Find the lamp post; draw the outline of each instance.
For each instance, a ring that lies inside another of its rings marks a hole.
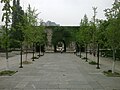
[[[97,65],[96,69],[100,69],[99,64],[99,45],[98,41],[96,41],[97,43]]]

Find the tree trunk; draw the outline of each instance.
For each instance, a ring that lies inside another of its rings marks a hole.
[[[112,73],[116,72],[115,71],[115,60],[116,62],[115,55],[115,49],[113,47],[113,60],[112,69]]]
[[[87,43],[86,46],[86,62],[88,62],[87,53]]]
[[[39,56],[40,58],[41,47],[40,43],[39,46]]]
[[[91,43],[90,45],[90,52],[89,50],[91,56],[92,53],[91,48]]]
[[[27,62],[27,58],[28,52],[27,54],[28,48],[28,44],[26,47],[26,60]]]
[[[21,44],[21,48],[20,57],[21,55],[20,60],[20,67],[18,68],[23,68],[22,63],[22,50],[23,52],[22,47],[22,41]]]
[[[6,16],[5,26],[7,26],[5,28],[6,32],[5,30],[6,34],[6,44],[5,42],[6,46],[5,44],[6,54],[6,70],[9,70],[9,66],[8,57],[8,17]],[[7,9],[6,12],[7,14]]]
[[[9,70],[9,66],[8,55],[8,49],[6,45],[6,70]]]
[[[35,61],[34,58],[34,41],[33,43],[33,60],[31,61]]]
[[[80,59],[81,57],[81,44],[80,47],[80,51],[79,49],[80,55]]]
[[[100,69],[99,64],[99,42],[98,44],[97,48],[98,46],[97,51],[97,69]]]
[[[56,45],[54,45],[54,52],[57,52],[56,47]]]
[[[37,54],[36,49],[36,42],[34,45],[35,49],[34,47],[34,53],[35,55],[34,56],[36,57],[36,52]]]

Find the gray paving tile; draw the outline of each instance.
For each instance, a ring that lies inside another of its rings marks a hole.
[[[17,84],[15,88],[23,88],[30,82],[21,82]]]
[[[67,83],[71,84],[75,84],[84,85],[89,83],[86,81],[70,81]]]
[[[52,53],[54,54],[47,54],[34,62],[33,63],[33,64],[28,65],[24,65],[23,69],[19,69],[17,63],[15,67],[15,65],[13,65],[13,69],[18,69],[18,73],[10,77],[0,77],[0,90],[4,89],[7,90],[111,90],[115,89],[116,90],[120,90],[120,84],[119,86],[120,80],[120,78],[114,78],[107,77],[105,76],[101,73],[103,69],[102,70],[98,70],[93,66],[90,65],[79,58],[72,54],[62,54],[56,53],[58,54]]]
[[[67,89],[46,89],[49,90],[69,90]]]
[[[103,89],[103,88],[98,82],[94,81],[90,81],[89,84],[92,88],[97,89]]]

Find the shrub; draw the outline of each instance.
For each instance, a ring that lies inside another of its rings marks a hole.
[[[94,61],[90,61],[92,62],[90,62],[88,63],[92,65],[96,65],[98,64]]]
[[[11,76],[17,72],[19,71],[15,71],[5,70],[6,71],[1,71],[0,74],[0,76]]]
[[[116,72],[112,73],[112,70],[107,70],[109,71],[103,71],[103,74],[109,77],[120,77],[120,73]]]
[[[32,62],[27,61],[23,61],[23,64],[32,64]]]

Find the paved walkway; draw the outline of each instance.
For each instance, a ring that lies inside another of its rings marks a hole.
[[[109,57],[100,57],[99,60],[100,58],[99,62],[100,60],[100,66],[102,69],[111,70],[112,70],[113,59]],[[88,52],[88,61],[93,61],[97,62],[97,57],[92,55],[91,56]],[[118,62],[117,60],[115,64],[115,68],[119,73],[120,71],[120,60]],[[82,56],[85,57],[87,55],[84,53],[82,53]]]
[[[9,56],[8,63],[9,61],[9,68],[13,68],[11,67],[16,66],[16,68],[20,66],[20,52],[13,52],[8,54]],[[6,62],[5,55],[7,54],[3,53],[0,53],[0,71],[3,70],[7,69],[6,68]],[[28,54],[28,60],[30,60],[32,56],[32,54]],[[23,60],[25,60],[26,56],[27,55],[23,54]]]
[[[34,61],[33,64],[28,65],[24,65],[22,69],[19,69],[17,64],[10,68],[18,71],[15,75],[11,76],[4,76],[0,77],[0,90],[120,90],[120,78],[118,77],[107,77],[102,74],[103,68],[99,69],[99,70],[95,68],[95,66],[90,65],[83,60],[82,60],[78,57],[77,57],[73,54],[67,54],[53,53],[49,54],[46,54],[42,57]]]

